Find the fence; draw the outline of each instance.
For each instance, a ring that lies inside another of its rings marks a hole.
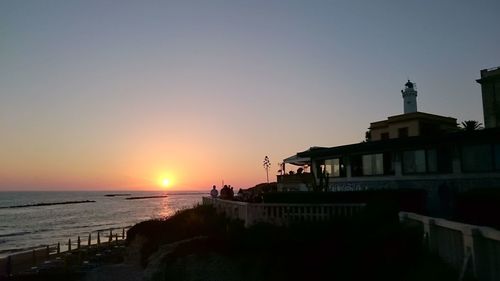
[[[423,216],[413,213],[401,212],[399,215],[401,221],[419,224],[422,228],[430,251],[437,254],[444,260],[460,272],[461,279],[467,271],[480,281],[496,281],[500,280],[500,231],[491,228],[465,224],[441,219]]]
[[[349,217],[358,213],[364,209],[365,204],[307,204],[251,203],[218,199],[218,198],[203,197],[203,205],[212,205],[220,213],[224,213],[226,217],[233,219],[238,219],[243,221],[246,227],[261,222],[277,225],[287,225],[292,222],[305,221],[326,221],[338,217]]]
[[[0,258],[0,281],[2,276],[5,277],[32,269],[35,269],[40,266],[49,264],[51,260],[57,260],[65,264],[63,259],[71,254],[89,250],[102,248],[104,249],[117,244],[126,239],[126,230],[131,227],[129,226],[121,228],[113,228],[92,232],[88,236],[82,237],[77,235],[77,239],[72,240],[71,238],[61,244],[60,242],[56,244],[41,246],[30,250],[12,254],[4,258]]]

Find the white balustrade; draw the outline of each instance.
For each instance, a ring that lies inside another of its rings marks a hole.
[[[208,205],[212,205],[218,213],[224,213],[226,217],[233,219],[238,219],[243,221],[246,227],[253,225],[260,222],[278,225],[286,225],[293,222],[304,221],[323,221],[330,220],[335,217],[347,217],[352,216],[361,211],[365,206],[365,204],[295,204],[273,203],[252,203],[219,199],[217,198],[203,197],[203,204]]]
[[[469,272],[476,278],[481,281],[496,281],[500,280],[500,231],[489,227],[479,226],[455,222],[443,219],[424,216],[418,214],[405,212],[400,212],[399,217],[402,222],[416,223],[421,225],[430,251],[437,254],[445,261],[459,271],[462,278],[465,272]]]

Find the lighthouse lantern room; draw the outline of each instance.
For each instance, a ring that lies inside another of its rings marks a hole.
[[[405,85],[405,86],[404,90],[401,90],[404,102],[404,114],[415,112],[417,112],[417,105],[416,96],[417,98],[416,84],[408,80],[408,81]]]

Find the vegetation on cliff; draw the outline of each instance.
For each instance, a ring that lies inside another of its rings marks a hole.
[[[147,267],[151,255],[159,249],[165,251],[164,245],[183,240],[174,247],[168,247],[168,253],[159,256],[161,260],[150,276],[152,280],[352,280],[367,279],[374,280],[380,278],[384,280],[456,280],[456,273],[424,250],[421,229],[413,226],[402,226],[392,220],[377,220],[372,216],[362,216],[348,220],[337,220],[326,223],[303,223],[282,227],[261,224],[245,229],[240,222],[227,220],[218,214],[209,206],[198,206],[194,208],[182,211],[167,219],[142,222],[130,229],[128,239],[131,241],[141,236],[144,242],[141,251],[143,266]]]

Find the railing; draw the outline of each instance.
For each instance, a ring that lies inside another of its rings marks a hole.
[[[64,259],[72,254],[91,249],[99,250],[100,249],[106,249],[112,246],[117,245],[126,239],[126,231],[130,226],[119,228],[113,228],[92,232],[88,236],[82,237],[77,235],[77,239],[70,239],[66,242],[42,246],[33,249],[12,254],[4,258],[0,258],[0,278],[5,277],[25,271],[45,266],[54,266],[50,263],[59,263],[61,266],[67,264]],[[96,255],[101,255],[97,251]]]
[[[218,213],[224,213],[226,217],[233,219],[238,219],[243,221],[246,227],[253,225],[260,222],[278,225],[287,225],[294,222],[307,221],[325,221],[340,217],[349,217],[358,213],[364,209],[365,204],[301,204],[251,203],[218,199],[218,198],[203,197],[203,205],[212,205]]]
[[[277,178],[278,183],[285,183],[283,184],[292,183],[305,183],[305,184],[314,182],[313,181],[313,177],[311,173],[303,173],[299,174],[292,174],[278,175]]]
[[[399,215],[401,221],[419,224],[422,228],[430,251],[437,254],[449,264],[459,271],[461,279],[467,271],[480,281],[496,281],[500,280],[500,231],[491,228],[465,224],[441,219],[423,216],[413,213],[401,212]]]

